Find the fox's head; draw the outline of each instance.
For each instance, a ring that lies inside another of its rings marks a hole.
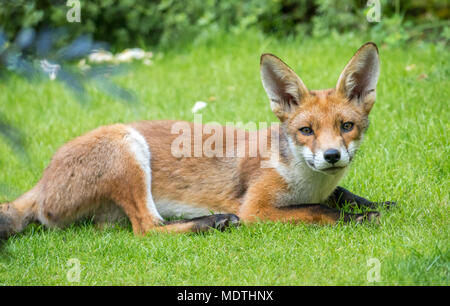
[[[365,43],[356,53],[345,67],[337,82],[336,88],[323,90],[308,90],[300,78],[283,62],[276,56],[264,53],[261,57],[261,74],[263,85],[271,102],[272,111],[280,119],[282,128],[286,135],[290,149],[295,156],[304,160],[313,170],[329,174],[339,172],[347,167],[359,147],[362,137],[368,126],[368,115],[375,101],[376,91],[375,91],[379,73],[379,62],[378,49],[374,43]]]

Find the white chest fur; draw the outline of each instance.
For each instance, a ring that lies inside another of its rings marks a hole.
[[[303,159],[299,155],[295,154],[289,164],[278,162],[274,165],[276,170],[285,180],[289,186],[289,190],[287,193],[281,194],[276,205],[280,206],[297,205],[295,204],[321,203],[328,198],[336,187],[338,183],[345,173],[345,169],[336,173],[331,174],[315,171],[309,167]]]
[[[323,201],[327,199],[336,187],[340,179],[342,178],[344,171],[335,174],[329,175],[314,171],[305,164],[298,165],[288,166],[281,165],[277,167],[277,170],[286,181],[289,187],[289,191],[286,193],[281,195],[279,201],[278,205],[282,206],[299,204],[316,203],[323,203]]]

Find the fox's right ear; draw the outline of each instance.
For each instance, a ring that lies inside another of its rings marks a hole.
[[[284,121],[292,110],[301,103],[302,100],[307,96],[309,91],[303,83],[301,79],[297,76],[293,70],[277,57],[271,54],[264,54],[261,56],[260,69],[263,86],[271,102],[271,108],[275,115],[282,121]]]

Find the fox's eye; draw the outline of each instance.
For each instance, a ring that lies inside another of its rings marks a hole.
[[[303,127],[298,130],[304,135],[308,136],[313,134],[313,130],[309,127]]]
[[[346,132],[348,132],[352,130],[354,126],[354,123],[352,122],[346,122],[342,124],[342,130]]]

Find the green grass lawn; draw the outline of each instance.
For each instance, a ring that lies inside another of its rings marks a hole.
[[[0,245],[0,284],[9,285],[249,285],[344,285],[449,285],[450,256],[449,163],[449,140],[450,54],[447,50],[427,44],[415,44],[396,48],[380,46],[381,70],[377,101],[371,114],[371,124],[361,149],[341,185],[355,193],[373,200],[396,200],[399,206],[389,211],[383,210],[380,224],[321,226],[270,223],[245,226],[225,232],[213,232],[201,235],[152,234],[146,237],[134,237],[130,227],[116,227],[100,230],[88,222],[62,230],[50,230],[34,225]],[[76,98],[59,83],[47,82],[38,85],[14,78],[0,84],[0,112],[25,133],[29,159],[18,158],[4,140],[0,139],[0,202],[12,200],[35,184],[57,148],[67,141],[100,125],[146,119],[171,119],[194,120],[190,108],[199,100],[210,102],[202,112],[204,122],[275,122],[259,78],[259,55],[265,52],[275,53],[295,70],[310,89],[334,87],[343,67],[363,41],[355,38],[330,38],[326,40],[279,41],[254,34],[247,34],[237,38],[226,37],[197,46],[167,53],[151,66],[136,66],[132,72],[117,79],[119,83],[135,91],[141,103],[128,106],[92,89],[90,104],[78,104]],[[373,267],[367,263],[372,257],[380,261],[380,282],[368,282],[367,275]],[[67,275],[72,269],[69,259],[78,259],[81,266],[80,282],[68,282]]]

